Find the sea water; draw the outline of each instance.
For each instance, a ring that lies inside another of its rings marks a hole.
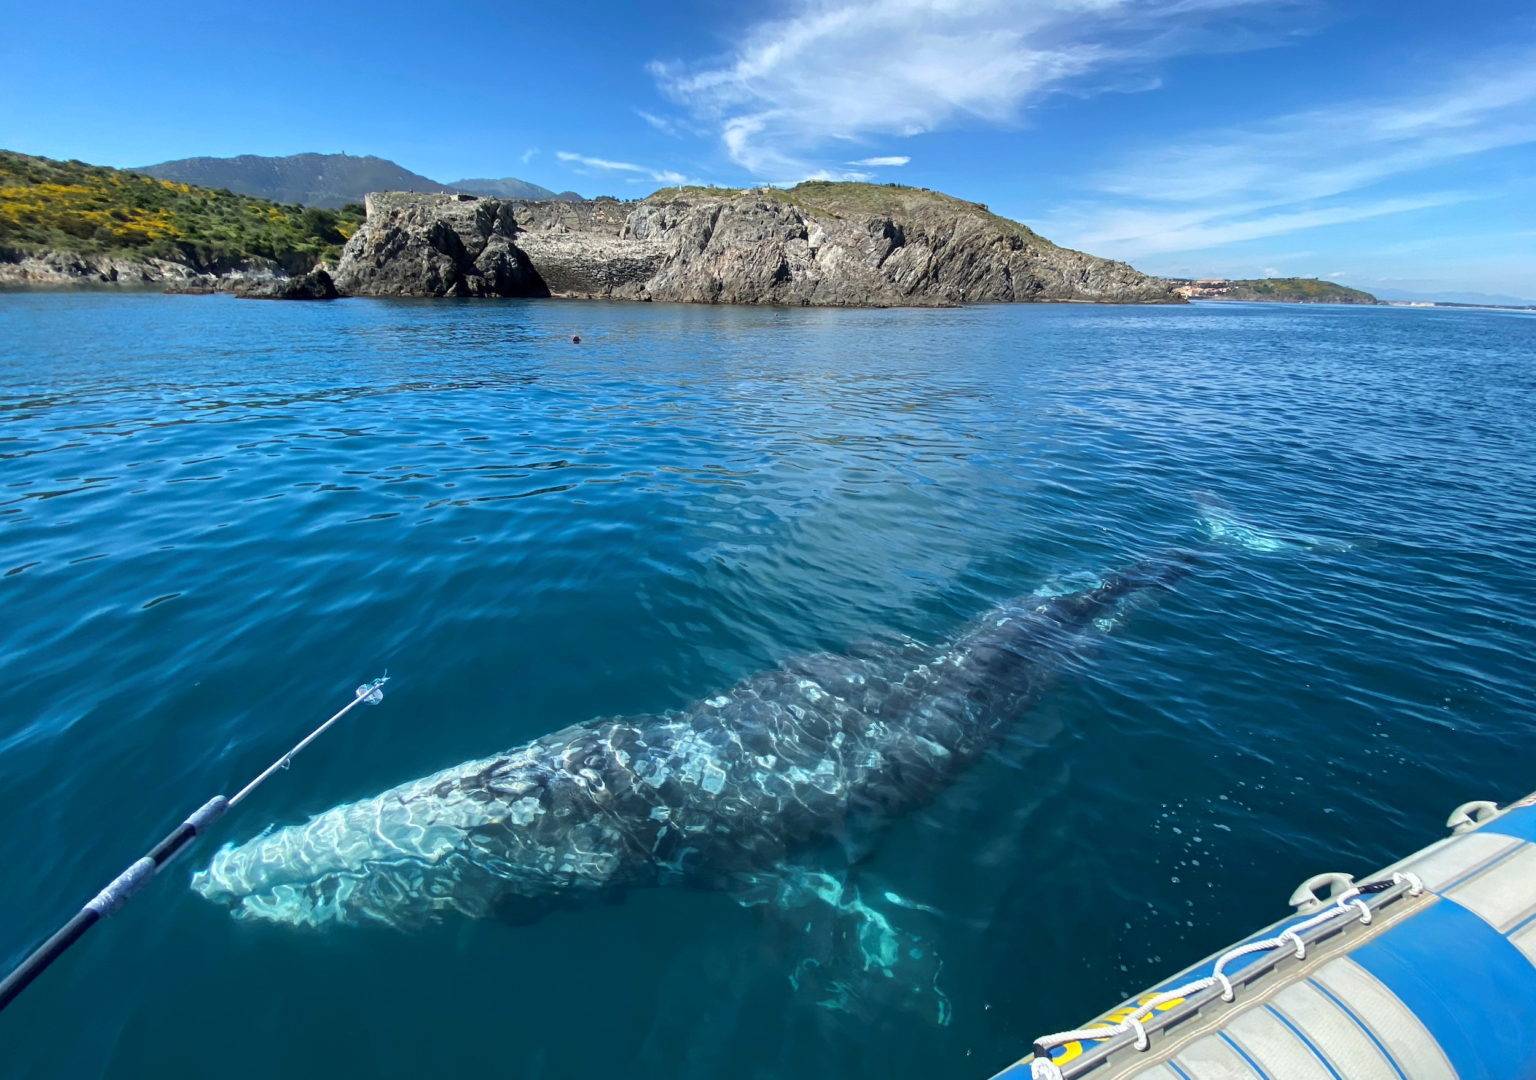
[[[694,1077],[983,1077],[1025,1052],[1034,1036],[1074,1024],[1281,914],[1293,885],[1318,870],[1364,873],[1441,836],[1446,812],[1471,797],[1509,801],[1535,788],[1536,317],[1496,312],[1226,304],[1138,308],[1067,305],[876,311],[782,310],[536,301],[267,303],[212,298],[75,293],[0,295],[0,961],[8,966],[207,796],[231,792],[376,674],[391,673],[385,703],[352,714],[0,1015],[0,1057],[6,1077]],[[1000,599],[1070,590],[1138,557],[1195,550],[1200,572],[1105,628],[1110,636],[956,786],[857,854],[857,886],[937,949],[948,1018],[831,1010],[797,992],[789,977],[816,945],[722,894],[659,889],[523,926],[455,921],[422,933],[290,930],[237,923],[186,888],[216,846],[592,717],[678,708],[794,655],[911,638],[936,642]]]

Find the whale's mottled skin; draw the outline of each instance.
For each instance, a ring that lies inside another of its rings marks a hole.
[[[193,879],[194,890],[243,918],[310,928],[353,923],[413,927],[451,916],[531,919],[553,908],[628,887],[675,883],[732,890],[745,902],[798,903],[776,869],[850,828],[866,829],[929,800],[1021,715],[1079,643],[1097,632],[1131,593],[1166,585],[1184,572],[1184,561],[1170,559],[1111,575],[1094,588],[1062,596],[1021,598],[993,609],[942,647],[911,645],[874,657],[811,656],[747,679],[721,695],[663,715],[597,720],[552,733],[508,753],[470,761],[221,851]],[[825,896],[826,882],[812,874],[812,887]]]

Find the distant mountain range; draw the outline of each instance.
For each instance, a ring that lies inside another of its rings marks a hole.
[[[155,177],[262,198],[279,203],[334,208],[361,201],[371,191],[460,192],[515,199],[580,201],[581,195],[568,191],[560,193],[518,178],[466,179],[444,184],[413,172],[392,161],[373,156],[305,153],[286,156],[243,155],[227,158],[195,157],[136,168],[131,171]]]
[[[1503,294],[1491,294],[1478,292],[1446,291],[1429,293],[1390,288],[1378,290],[1378,295],[1384,300],[1415,302],[1434,302],[1458,304],[1524,307],[1536,304],[1536,300]]]
[[[582,201],[582,196],[572,191],[556,193],[539,185],[516,178],[472,178],[455,181],[449,186],[455,190],[477,195],[518,200],[543,200]]]

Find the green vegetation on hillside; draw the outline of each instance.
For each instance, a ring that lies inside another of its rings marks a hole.
[[[252,256],[270,258],[292,273],[305,272],[320,260],[333,258],[364,217],[360,205],[331,210],[278,204],[255,198],[78,162],[64,162],[0,150],[0,252],[64,251],[86,255],[107,254],[178,261],[206,271],[224,270]]]
[[[1231,281],[1229,296],[1233,299],[1279,300],[1294,302],[1349,303],[1372,304],[1380,303],[1376,297],[1366,292],[1320,279],[1291,277],[1242,280]]]

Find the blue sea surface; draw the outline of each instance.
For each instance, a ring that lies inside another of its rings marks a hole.
[[[989,306],[944,310],[786,310],[537,301],[265,303],[206,297],[74,293],[0,295],[0,963],[8,966],[209,795],[234,791],[375,674],[391,673],[386,702],[349,716],[0,1014],[0,1068],[7,1077],[593,1077],[984,1077],[1025,1052],[1034,1036],[1072,1025],[1285,912],[1291,888],[1315,871],[1368,872],[1441,836],[1448,810],[1468,798],[1514,799],[1536,787],[1536,317],[1502,312],[1221,304],[1180,307]],[[793,989],[788,974],[816,946],[720,893],[657,888],[522,926],[457,920],[423,932],[290,930],[236,921],[186,887],[217,846],[593,717],[679,708],[793,656],[909,637],[936,643],[1002,599],[1078,587],[1137,558],[1197,550],[1200,571],[1124,619],[959,784],[882,835],[854,871],[868,896],[895,895],[938,954],[951,1017],[829,1009]]]

